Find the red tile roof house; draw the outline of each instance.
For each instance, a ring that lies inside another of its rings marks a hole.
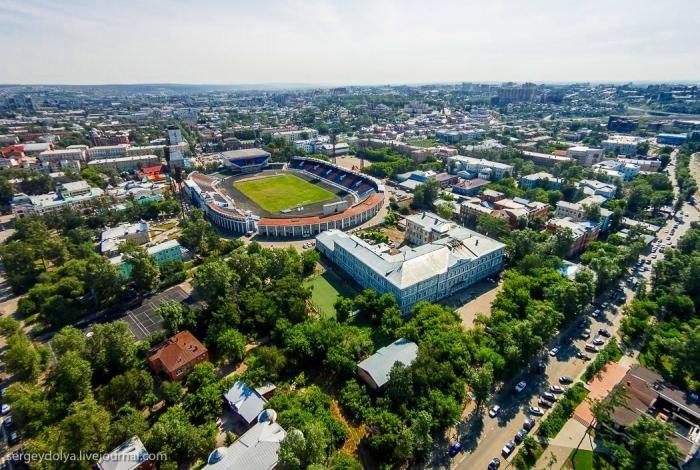
[[[148,358],[149,365],[156,374],[162,373],[174,382],[178,382],[187,376],[192,370],[196,364],[209,360],[208,352],[207,348],[203,345],[188,331],[183,331],[170,338],[150,352]]]

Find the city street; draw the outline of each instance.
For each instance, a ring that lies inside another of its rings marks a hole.
[[[517,449],[505,460],[501,454],[501,449],[522,428],[522,424],[529,415],[526,411],[530,405],[537,406],[537,398],[552,384],[558,384],[560,376],[569,376],[577,379],[584,371],[588,362],[576,357],[576,351],[583,351],[587,340],[579,339],[583,329],[576,321],[560,334],[557,340],[551,344],[550,348],[557,346],[561,349],[555,357],[546,356],[547,366],[544,374],[525,373],[517,377],[498,394],[480,416],[471,415],[462,423],[458,425],[459,434],[465,451],[454,458],[452,468],[465,469],[485,469],[494,457],[501,459],[501,468],[508,468],[513,458],[517,453]],[[682,222],[672,235],[670,234],[676,219],[669,219],[657,235],[657,239],[662,241],[666,246],[675,245],[688,229],[691,221],[700,221],[700,212],[694,207],[686,203],[681,210],[685,215]],[[584,317],[590,320],[591,338],[595,336],[600,328],[605,328],[615,337],[622,318],[621,305],[613,311],[609,308],[595,319],[588,312]],[[648,269],[640,273],[645,280],[649,281],[652,272],[651,267],[664,255],[659,251],[653,255],[648,249],[640,258]],[[625,293],[628,303],[634,297],[634,293],[627,284],[625,275],[619,284]],[[488,416],[488,410],[494,403],[501,406],[501,412],[495,419]],[[511,386],[521,380],[527,381],[527,387],[517,395]],[[673,166],[669,168],[669,175],[675,187],[675,166],[677,151],[672,156]],[[597,305],[608,300],[605,295],[597,300]],[[534,435],[537,428],[529,432]]]

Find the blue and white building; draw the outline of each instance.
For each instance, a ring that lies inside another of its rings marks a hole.
[[[445,227],[432,226],[430,232],[440,234],[433,241],[416,247],[403,247],[399,250],[393,250],[386,245],[371,245],[358,237],[338,230],[329,230],[316,236],[316,248],[363,287],[373,289],[380,293],[390,293],[395,296],[402,311],[407,312],[419,301],[436,302],[480,280],[496,273],[502,269],[505,245],[491,238],[452,223]]]

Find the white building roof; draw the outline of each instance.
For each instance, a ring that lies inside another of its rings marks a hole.
[[[325,246],[330,250],[334,250],[336,244],[352,254],[361,263],[399,289],[404,289],[443,273],[447,272],[448,268],[464,260],[475,260],[505,247],[502,243],[478,233],[457,225],[444,238],[414,248],[404,247],[397,253],[391,254],[375,246],[369,244],[360,238],[335,229],[322,232],[317,237],[317,242]]]
[[[401,338],[387,346],[381,348],[374,354],[359,363],[358,367],[366,372],[372,379],[378,387],[381,387],[389,381],[391,369],[397,361],[406,366],[410,365],[416,358],[418,353],[418,348],[417,344],[407,339]]]
[[[237,440],[228,447],[215,449],[209,456],[207,463],[201,470],[270,470],[276,467],[278,460],[278,454],[281,444],[287,433],[278,423],[270,421],[256,423]]]
[[[224,395],[224,397],[231,407],[248,423],[253,422],[263,410],[267,402],[256,390],[251,388],[245,383],[241,381],[236,381],[231,388]]]
[[[97,464],[98,469],[103,470],[131,470],[136,468],[148,459],[149,454],[139,437],[135,436],[116,447],[108,454],[102,457]]]

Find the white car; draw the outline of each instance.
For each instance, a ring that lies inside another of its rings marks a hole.
[[[522,392],[525,388],[526,386],[526,382],[524,381],[520,381],[515,387],[515,392],[518,393]]]
[[[489,411],[489,415],[491,418],[495,418],[500,412],[501,407],[498,405],[494,405]]]
[[[554,347],[549,351],[549,355],[553,357],[554,357],[558,354],[559,350],[559,348],[558,347]]]

